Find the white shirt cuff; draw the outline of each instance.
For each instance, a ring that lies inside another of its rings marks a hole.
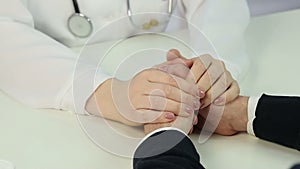
[[[160,128],[153,131],[146,135],[140,142],[138,146],[142,143],[148,138],[154,134],[155,133],[157,133],[161,131],[171,130],[175,130],[180,132],[187,136],[188,137],[189,137],[186,133],[179,129],[175,127],[162,127],[164,128]]]
[[[87,115],[91,115],[85,110],[86,103],[92,94],[98,87],[100,85],[106,80],[112,77],[108,75],[101,71],[93,69],[89,70],[75,76],[73,82],[72,86],[67,93],[64,98],[63,105],[61,106],[65,109],[69,110],[77,114]]]
[[[256,108],[259,100],[261,96],[257,97],[250,97],[248,101],[248,117],[247,130],[248,134],[250,134],[255,136],[255,134],[253,128],[253,122],[256,116],[255,115]]]

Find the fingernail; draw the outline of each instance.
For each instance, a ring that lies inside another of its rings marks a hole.
[[[172,113],[167,113],[166,115],[165,113],[165,118],[168,119],[172,120],[173,118],[174,120],[175,115]]]
[[[205,92],[199,88],[198,87],[197,94],[200,98],[206,97],[205,96]]]
[[[205,92],[203,90],[199,90],[199,96],[200,98],[204,98],[205,96]]]
[[[214,101],[214,104],[218,105],[222,105],[225,104],[225,99],[222,97],[219,98]]]
[[[194,113],[194,110],[191,106],[187,105],[185,107],[185,111],[190,114]]]
[[[193,101],[194,105],[193,103],[194,107],[194,110],[198,110],[199,109],[201,104],[199,100],[198,99]]]

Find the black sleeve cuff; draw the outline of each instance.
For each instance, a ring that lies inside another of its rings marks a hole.
[[[283,145],[292,148],[300,150],[300,97],[275,96],[264,95],[260,99],[257,106],[255,114],[256,118],[254,119],[253,126],[254,132],[257,137]]]
[[[181,132],[174,130],[166,130],[154,134],[148,138],[142,143],[140,145],[137,149],[134,155],[133,164],[134,169],[151,169],[155,168],[166,169],[174,168],[179,169],[203,169],[203,167],[200,163],[200,158],[193,144],[189,138]]]
[[[300,169],[300,164],[294,166],[290,169]]]

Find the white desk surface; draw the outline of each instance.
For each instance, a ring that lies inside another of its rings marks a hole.
[[[86,135],[82,130],[75,115],[71,113],[53,110],[38,110],[29,108],[14,101],[0,92],[0,159],[7,160],[13,163],[17,169],[81,169],[85,168],[92,169],[104,169],[131,168],[132,159],[117,156],[103,150],[94,144]],[[300,95],[300,82],[298,72],[300,72],[300,49],[299,45],[300,39],[300,10],[253,18],[247,32],[246,40],[248,47],[248,51],[252,64],[248,75],[241,85],[243,94],[256,95],[262,92],[277,94]],[[234,169],[239,168],[250,169],[287,169],[293,164],[300,161],[300,152],[264,141],[258,139],[245,133],[230,137],[214,135],[205,144],[199,145],[197,142],[197,135],[192,135],[193,140],[197,148],[201,155],[201,162],[209,169],[214,169],[223,168]]]

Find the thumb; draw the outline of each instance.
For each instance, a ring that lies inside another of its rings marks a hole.
[[[181,53],[176,49],[172,49],[168,51],[167,56],[167,61],[174,62],[174,60],[177,64],[178,60],[179,60],[179,61],[184,63],[186,66],[191,67],[193,63],[193,60],[189,59],[187,59],[181,55]]]
[[[178,58],[185,59],[187,59],[183,57],[180,52],[176,49],[170,49],[167,54],[167,59],[168,61]]]

